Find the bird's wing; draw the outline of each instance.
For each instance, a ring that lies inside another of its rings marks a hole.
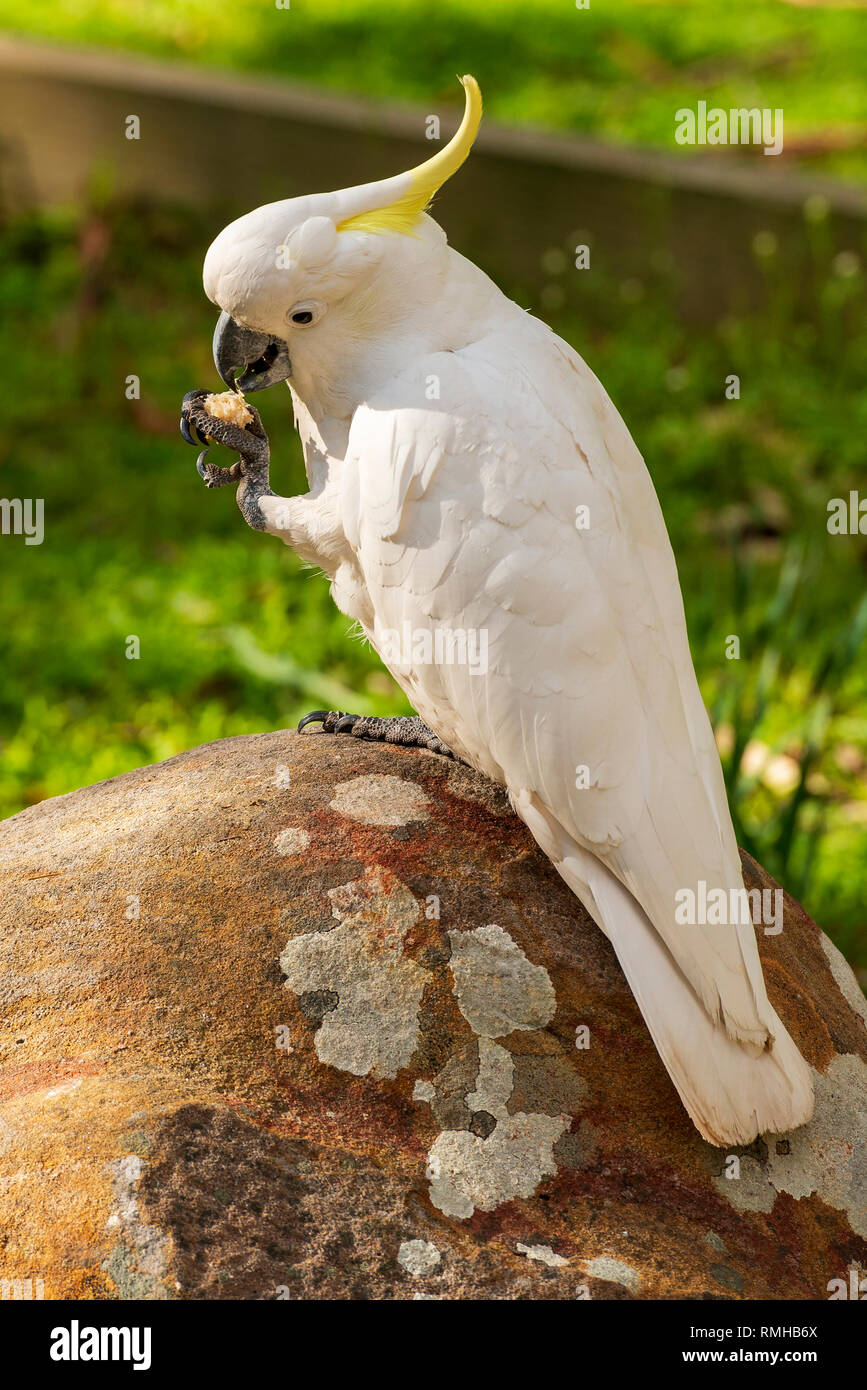
[[[578,356],[539,322],[524,316],[514,326],[460,352],[431,355],[356,412],[350,433],[344,488],[344,526],[361,568],[376,618],[369,636],[382,652],[385,634],[445,628],[487,635],[487,672],[474,674],[469,666],[385,659],[420,713],[451,747],[507,786],[519,811],[521,798],[535,798],[570,839],[597,860],[632,894],[713,1020],[721,1015],[730,1034],[759,1051],[773,1025],[751,926],[678,926],[674,913],[678,890],[743,888],[717,753],[692,668],[675,565],[656,495],[639,453],[602,387]],[[611,936],[617,924],[599,921]]]

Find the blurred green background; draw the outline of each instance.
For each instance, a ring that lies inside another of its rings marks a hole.
[[[701,97],[710,105],[785,108],[787,159],[796,156],[829,171],[867,178],[867,28],[861,3],[748,0],[648,3],[644,0],[590,0],[587,10],[577,10],[574,0],[327,0],[291,0],[291,16],[276,12],[274,0],[63,0],[25,8],[20,0],[0,0],[0,27],[56,40],[90,43],[255,72],[269,72],[380,98],[454,101],[454,75],[472,70],[482,84],[488,112],[499,119],[559,127],[689,153],[671,143],[672,111]]]
[[[115,197],[109,173],[97,171],[81,206],[3,217],[0,226],[0,338],[5,376],[0,426],[0,494],[46,498],[46,542],[26,548],[21,537],[0,537],[3,612],[0,639],[0,814],[225,735],[288,726],[316,705],[385,713],[407,709],[400,692],[330,601],[325,581],[277,542],[246,530],[230,492],[207,493],[177,432],[179,398],[191,385],[217,385],[209,350],[215,312],[200,290],[202,254],[219,227],[212,212]],[[867,688],[864,537],[828,535],[827,501],[862,486],[867,422],[867,299],[862,254],[837,251],[826,204],[807,201],[797,245],[783,257],[773,234],[759,234],[747,249],[765,284],[759,307],[710,325],[687,326],[678,310],[678,267],[649,256],[645,275],[623,281],[595,247],[592,274],[572,273],[568,244],[546,248],[542,288],[503,285],[579,349],[608,389],[649,462],[678,559],[696,667],[721,748],[739,840],[800,899],[862,971],[867,970]],[[724,6],[606,4],[578,16],[567,3],[371,3],[293,0],[291,38],[268,4],[203,0],[65,0],[24,16],[18,3],[0,0],[4,29],[290,75],[381,97],[454,100],[455,72],[483,73],[487,109],[505,119],[561,126],[674,151],[671,110],[696,101],[785,107],[787,147],[802,166],[858,180],[865,177],[867,18],[863,10],[768,3]],[[274,486],[283,493],[305,490],[288,393],[280,387],[257,399],[272,440]],[[134,372],[141,380],[141,399],[126,399],[122,380]],[[740,375],[740,400],[725,399],[726,377]],[[486,265],[482,239],[458,249]],[[740,660],[725,658],[729,634],[740,637]],[[140,659],[126,659],[127,637],[139,637]]]

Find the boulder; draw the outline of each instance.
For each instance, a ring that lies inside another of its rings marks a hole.
[[[704,1143],[683,1111],[609,945],[514,816],[502,791],[464,767],[425,752],[287,731],[225,740],[30,808],[0,825],[2,1068],[0,1072],[0,1275],[6,1296],[112,1299],[822,1299],[867,1267],[865,1002],[843,957],[796,903],[786,896],[783,931],[757,934],[770,996],[816,1075],[816,1117],[808,1127],[727,1152]],[[775,886],[746,855],[746,886]]]

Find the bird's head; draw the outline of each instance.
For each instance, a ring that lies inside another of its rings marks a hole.
[[[294,198],[265,205],[229,224],[209,247],[203,277],[206,294],[221,310],[214,337],[214,360],[223,381],[244,391],[257,390],[299,375],[315,375],[317,367],[380,336],[417,301],[424,265],[446,245],[443,233],[423,212],[439,188],[462,165],[473,143],[481,117],[481,95],[474,77],[464,76],[465,110],[461,125],[447,146],[416,168],[384,180],[334,192]]]

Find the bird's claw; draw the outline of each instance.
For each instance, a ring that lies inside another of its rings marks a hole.
[[[185,441],[190,445],[207,444],[209,440],[196,423],[190,421],[190,412],[196,402],[205,398],[209,393],[204,389],[196,389],[186,393],[183,399],[180,422],[180,431]],[[191,422],[197,436],[195,438],[191,432],[190,426]]]
[[[210,447],[206,447],[198,456],[196,463],[197,471],[208,488],[214,488],[238,481],[243,477],[243,469],[241,460],[227,468],[205,462]]]
[[[188,421],[183,413],[180,422],[180,432],[187,443],[194,446],[198,443],[206,443],[206,439],[201,434],[196,426],[196,438],[191,434]]]
[[[261,476],[267,486],[269,451],[267,436],[255,407],[249,406],[253,418],[243,427],[210,415],[202,403],[210,392],[202,388],[189,391],[183,398],[180,425],[180,432],[187,443],[197,446],[202,444],[206,446],[198,455],[196,465],[198,473],[208,488],[220,487],[253,476]],[[214,442],[236,450],[241,457],[228,468],[205,462],[210,446]]]
[[[454,760],[456,756],[419,716],[365,716],[337,711],[316,710],[309,713],[298,722],[297,729],[299,733],[309,724],[315,722],[321,724],[321,732],[332,734],[350,734],[355,738],[398,746],[423,748]]]
[[[321,723],[323,732],[347,732],[361,716],[335,711],[317,710],[309,713],[300,720],[297,726],[297,731],[301,732],[306,725],[315,722]]]

